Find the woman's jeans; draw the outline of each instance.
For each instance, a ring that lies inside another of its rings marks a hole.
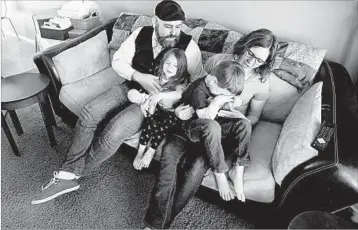
[[[173,220],[182,210],[188,202],[194,195],[202,182],[205,174],[209,167],[208,160],[204,157],[205,151],[204,144],[201,142],[192,143],[184,134],[180,135],[173,134],[167,136],[167,139],[163,146],[160,162],[160,170],[157,176],[157,179],[153,189],[152,194],[144,221],[148,227],[156,229],[169,228]],[[228,153],[228,158],[232,160],[233,154],[231,154],[237,143],[230,139],[226,139],[223,144],[225,153]],[[251,124],[243,119],[240,126],[246,127],[240,131],[242,136],[251,136]],[[245,140],[251,140],[246,138]]]
[[[227,172],[229,168],[225,161],[224,151],[222,145],[222,139],[231,139],[232,149],[229,150],[233,157],[235,165],[245,166],[249,166],[249,155],[248,150],[251,134],[251,125],[248,120],[240,118],[236,119],[230,118],[223,118],[219,117],[215,120],[209,119],[195,119],[184,123],[184,128],[188,138],[193,142],[203,142],[205,149],[205,156],[208,161],[210,168],[217,173],[223,173]]]
[[[74,173],[78,176],[86,175],[94,168],[113,155],[114,155],[124,140],[130,137],[139,131],[144,117],[139,106],[135,104],[130,104],[127,98],[127,93],[129,89],[126,83],[113,86],[111,89],[101,94],[84,106],[81,110],[80,116],[75,128],[75,133],[67,155],[66,161],[62,166],[61,170]]]

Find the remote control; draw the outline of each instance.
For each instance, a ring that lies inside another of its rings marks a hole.
[[[319,151],[324,151],[330,140],[333,135],[334,131],[334,125],[328,122],[324,121],[321,126],[320,130],[315,139],[313,143],[312,142],[312,147],[318,150]]]

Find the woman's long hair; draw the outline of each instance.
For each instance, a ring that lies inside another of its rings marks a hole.
[[[267,59],[264,64],[253,70],[261,76],[261,80],[262,82],[266,81],[266,76],[271,70],[274,64],[274,61],[278,47],[279,46],[277,37],[268,29],[260,29],[251,32],[238,40],[234,46],[233,53],[239,56],[239,58],[244,55],[246,51],[252,47],[261,47],[270,49],[270,53]]]
[[[159,80],[161,81],[164,76],[163,68],[166,60],[171,54],[173,54],[177,61],[177,71],[175,75],[175,76],[169,78],[169,81],[163,85],[162,86],[163,89],[166,89],[170,91],[175,91],[177,86],[184,83],[187,79],[189,74],[188,75],[187,68],[187,59],[185,53],[182,49],[175,48],[172,48],[165,50],[163,56],[160,61],[159,66],[158,64],[156,71],[158,77],[159,75]]]

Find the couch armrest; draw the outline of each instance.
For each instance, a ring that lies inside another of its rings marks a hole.
[[[56,68],[52,59],[55,56],[69,49],[78,45],[95,36],[105,29],[107,32],[107,38],[109,43],[112,37],[114,23],[116,22],[116,18],[113,18],[105,23],[85,33],[78,37],[36,53],[33,59],[40,73],[44,74],[50,78],[51,85],[50,92],[49,92],[54,111],[58,115],[62,117],[63,111],[67,109],[63,106],[59,100],[59,95],[62,85],[60,81],[59,74]]]
[[[348,73],[344,67],[337,63],[324,61],[323,66],[317,77],[316,81],[323,81],[322,100],[322,119],[330,119],[336,126],[334,134],[326,149],[317,156],[301,164],[291,171],[283,180],[280,190],[279,199],[276,200],[277,204],[277,210],[280,214],[280,218],[287,218],[286,221],[303,211],[312,210],[319,210],[331,212],[358,202],[358,143],[355,139],[358,135],[358,121],[347,102],[350,95],[346,92],[351,90],[351,96],[356,98],[356,94]]]

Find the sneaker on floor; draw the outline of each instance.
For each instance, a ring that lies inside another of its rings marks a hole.
[[[42,186],[42,191],[38,194],[35,197],[31,202],[31,204],[38,204],[46,202],[55,198],[63,194],[71,192],[76,190],[79,189],[80,185],[78,184],[77,180],[70,180],[60,179],[56,177],[58,172],[54,172],[54,177],[48,182]]]

